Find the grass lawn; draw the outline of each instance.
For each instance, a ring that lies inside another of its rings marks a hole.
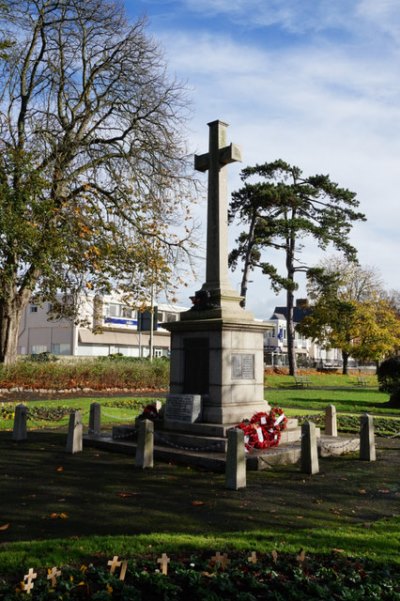
[[[67,413],[72,409],[81,409],[87,424],[90,403],[96,401],[102,403],[102,425],[108,429],[112,424],[132,420],[151,399],[93,398],[26,402],[36,417],[29,424],[28,441],[12,443],[10,432],[12,421],[6,417],[14,404],[0,404],[2,419],[0,423],[0,574],[22,571],[31,567],[85,562],[94,557],[102,561],[116,555],[131,557],[141,554],[156,559],[162,551],[172,555],[219,551],[298,552],[301,547],[311,553],[330,554],[332,550],[343,555],[364,556],[379,562],[400,564],[399,548],[400,538],[400,438],[378,438],[377,462],[361,462],[356,455],[320,459],[320,473],[312,478],[301,473],[297,465],[278,466],[267,472],[248,472],[247,488],[239,491],[225,490],[224,475],[164,464],[145,471],[135,469],[132,457],[89,448],[73,456],[65,453]],[[373,387],[328,387],[297,389],[275,381],[275,386],[266,389],[266,397],[271,404],[283,407],[288,415],[320,414],[328,404],[334,404],[343,416],[366,412],[393,420],[400,417],[400,411],[385,407],[388,397]]]
[[[0,465],[2,497],[0,527],[0,573],[26,569],[32,565],[56,565],[84,561],[91,556],[102,557],[124,555],[194,552],[228,550],[296,552],[301,548],[318,553],[330,553],[334,548],[352,556],[363,555],[378,561],[399,563],[400,523],[399,501],[400,497],[400,441],[379,439],[378,458],[374,463],[360,462],[356,456],[321,459],[320,474],[312,477],[300,473],[297,465],[281,466],[266,472],[249,472],[246,490],[232,491],[224,489],[224,475],[164,464],[145,471],[135,468],[132,457],[89,448],[74,456],[64,453],[65,435],[53,433],[33,432],[25,443],[13,443],[8,432],[0,433]]]

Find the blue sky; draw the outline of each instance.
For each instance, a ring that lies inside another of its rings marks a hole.
[[[148,31],[162,47],[170,74],[185,82],[192,108],[187,135],[189,151],[199,153],[207,151],[209,121],[220,119],[230,124],[229,138],[242,147],[243,163],[229,166],[229,191],[239,188],[239,172],[242,167],[281,158],[300,167],[305,175],[328,173],[333,181],[356,192],[368,221],[353,228],[351,242],[358,248],[361,265],[377,268],[387,289],[400,289],[398,258],[400,254],[399,230],[400,222],[400,38],[400,2],[396,0],[124,0],[129,16],[148,15]],[[268,318],[275,304],[281,304],[285,296],[274,296],[264,275],[254,273],[248,303],[258,317]],[[304,259],[314,264],[325,256],[314,247],[304,250]],[[198,281],[193,283],[193,291],[202,284],[204,273],[200,265]],[[241,277],[237,271],[231,278],[235,288]],[[205,205],[203,201],[199,216],[205,220]],[[186,291],[179,300],[186,305],[188,295]],[[305,296],[302,288],[297,296]]]

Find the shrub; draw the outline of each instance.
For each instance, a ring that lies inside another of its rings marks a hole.
[[[386,392],[392,393],[400,389],[400,357],[390,357],[382,362],[378,367],[377,372],[377,376],[379,384],[379,390]]]
[[[74,388],[89,388],[94,390],[117,389],[124,389],[138,390],[143,389],[158,390],[167,388],[169,380],[169,362],[161,359],[156,359],[151,362],[146,359],[124,359],[114,360],[92,359],[71,363],[44,361],[21,361],[9,366],[0,366],[0,388],[9,388],[16,387],[38,389],[51,389],[58,390]]]

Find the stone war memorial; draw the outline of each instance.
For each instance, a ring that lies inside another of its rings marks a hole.
[[[234,144],[227,144],[227,124],[218,120],[209,123],[209,151],[205,154],[195,156],[195,169],[208,174],[207,235],[205,283],[191,298],[193,305],[191,309],[181,314],[180,321],[163,325],[171,332],[171,357],[170,394],[167,400],[165,415],[166,426],[172,427],[183,420],[190,431],[190,423],[209,425],[232,426],[260,411],[269,411],[269,405],[264,399],[264,369],[263,344],[265,325],[254,320],[253,315],[241,306],[241,296],[231,287],[228,276],[228,214],[227,169],[230,163],[241,160],[241,150]],[[192,413],[187,406],[192,404],[194,409]]]
[[[207,153],[195,156],[195,169],[208,174],[207,238],[206,271],[204,285],[191,296],[192,308],[180,314],[180,321],[163,323],[171,334],[170,385],[164,408],[155,420],[151,435],[141,432],[142,439],[154,436],[154,455],[156,459],[201,466],[214,471],[223,471],[229,462],[236,465],[244,450],[237,441],[229,450],[229,434],[233,428],[246,424],[257,414],[273,416],[274,426],[284,419],[285,426],[273,448],[251,449],[239,463],[245,463],[248,470],[269,469],[274,463],[296,463],[300,457],[301,430],[296,419],[288,419],[264,400],[264,333],[267,326],[262,322],[255,320],[251,312],[242,308],[242,298],[231,286],[228,275],[228,214],[227,169],[230,163],[241,160],[241,152],[237,145],[227,143],[227,124],[218,120],[209,123],[209,148]],[[92,424],[90,442],[125,452],[137,438],[139,447],[141,427],[138,421],[135,426],[114,426],[111,441],[95,433],[100,427]],[[353,440],[337,442],[337,438],[331,434],[323,440],[317,427],[314,436],[323,445],[325,454],[331,454],[331,446],[335,445],[334,454],[341,454],[357,443]],[[233,477],[229,478],[229,488],[244,487],[245,474],[238,476],[237,469],[232,469]],[[143,468],[153,462],[145,459],[150,451],[139,451],[139,463]],[[250,425],[251,435],[263,439],[258,427]],[[264,416],[257,425],[270,428]],[[249,448],[249,434],[245,434],[244,442]],[[148,429],[154,423],[141,425]]]

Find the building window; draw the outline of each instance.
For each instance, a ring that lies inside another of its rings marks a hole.
[[[38,307],[35,305],[30,305],[30,313],[37,313],[38,311]]]
[[[31,349],[31,353],[34,354],[38,354],[48,352],[48,350],[47,345],[32,345]]]
[[[52,344],[52,353],[56,355],[70,355],[71,353],[71,347],[70,343],[55,343],[57,344]]]
[[[120,316],[120,312],[121,306],[118,304],[111,304],[108,306],[108,310],[107,312],[108,316],[113,317],[118,317]]]
[[[135,317],[135,312],[131,307],[123,306],[121,308],[121,315],[122,317],[131,319]]]
[[[178,320],[178,315],[175,313],[169,312],[165,312],[164,315],[164,321],[167,322],[174,322]]]

